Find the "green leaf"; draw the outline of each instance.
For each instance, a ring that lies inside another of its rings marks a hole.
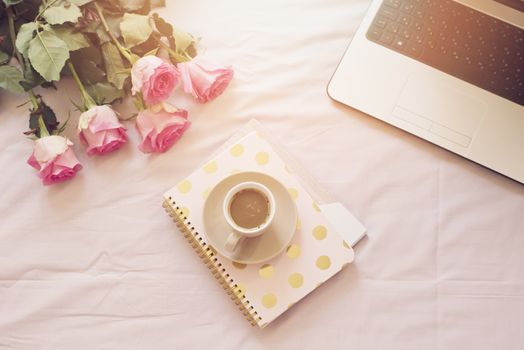
[[[165,0],[151,0],[151,8],[164,7],[165,7],[166,3]]]
[[[0,10],[0,50],[1,50],[8,53],[13,52],[13,47],[10,38],[9,31],[9,27],[6,13],[4,18]]]
[[[187,50],[195,41],[191,34],[188,33],[177,28],[177,27],[173,26],[173,36],[175,40],[176,50],[179,52],[183,52]]]
[[[125,13],[122,21],[120,24],[121,31],[125,42],[128,47],[133,47],[142,43],[146,41],[150,36],[153,30],[150,22],[150,18],[147,16]]]
[[[7,65],[2,65],[4,66],[0,66],[0,88],[3,88],[14,93],[23,93],[24,91],[22,87],[20,86],[19,81],[23,79],[22,72],[15,67]]]
[[[120,24],[122,20],[122,16],[109,16],[105,18],[109,28],[109,29],[113,35],[117,38],[121,37]],[[111,37],[107,33],[104,28],[102,24],[101,24],[96,27],[94,31],[97,35],[99,39],[101,44],[111,41]]]
[[[75,31],[74,28],[68,25],[61,25],[59,26],[50,26],[47,30],[51,31],[54,34],[66,43],[69,51],[73,51],[81,49],[90,46],[90,44],[88,40],[84,34],[80,32]]]
[[[7,7],[18,4],[19,3],[25,0],[3,0],[3,1],[6,6]]]
[[[156,30],[161,33],[161,35],[166,37],[169,41],[171,46],[175,46],[176,49],[179,53],[188,52],[188,53],[194,51],[195,38],[188,33],[181,30],[166,21],[156,13],[152,14]]]
[[[30,115],[29,122],[29,126],[30,130],[34,130],[35,135],[38,137],[40,136],[38,119],[39,119],[40,114],[36,113],[31,113]]]
[[[82,14],[78,6],[68,1],[60,2],[59,1],[58,5],[52,6],[43,12],[43,16],[49,24],[55,25],[58,24],[62,24],[66,22],[70,22],[75,23],[79,20],[77,19],[82,16]]]
[[[8,54],[2,51],[0,51],[0,65],[4,65],[5,64],[9,61],[10,57]]]
[[[119,3],[121,8],[126,12],[139,13],[137,14],[148,15],[151,9],[151,0],[119,0],[118,3]]]
[[[101,25],[96,28],[95,33],[97,34],[100,44],[101,44],[112,41],[110,37],[104,29],[102,25]]]
[[[38,73],[47,81],[58,81],[60,77],[60,73],[65,63],[69,57],[69,52],[66,43],[54,34],[48,31],[44,31],[39,33],[37,31],[37,36],[30,41],[28,54],[31,64]]]
[[[129,12],[132,12],[137,11],[141,9],[148,4],[148,0],[118,0],[118,1],[123,9]]]
[[[18,31],[15,44],[17,49],[22,55],[26,56],[29,48],[29,43],[33,38],[34,32],[37,28],[37,24],[34,22],[29,22],[22,25]]]
[[[82,81],[88,84],[94,84],[105,80],[106,73],[102,69],[97,66],[95,62],[86,59],[74,60],[73,63],[76,70],[81,80]]]
[[[122,16],[106,16],[106,21],[111,32],[116,38],[120,38],[121,36],[120,24],[122,21]]]
[[[29,124],[29,128],[34,131],[34,132],[37,137],[41,137],[40,126],[38,122],[41,115],[46,128],[50,134],[54,134],[54,131],[57,130],[59,123],[53,110],[39,98],[39,105],[38,109],[31,111],[30,115]]]
[[[102,55],[104,59],[107,76],[107,80],[115,85],[118,89],[122,89],[126,79],[130,74],[128,69],[126,69],[123,59],[119,52],[118,48],[111,42],[102,44]]]
[[[105,14],[114,15],[122,15],[124,11],[123,10],[120,5],[118,1],[112,0],[96,0],[97,4],[101,6],[102,7]]]
[[[94,47],[95,46],[91,46],[70,52],[71,58],[73,61],[73,63],[83,60],[89,60],[94,62],[95,64],[100,65],[102,64],[102,58],[101,53],[99,49]]]
[[[20,81],[20,85],[24,88],[25,91],[28,91],[33,88],[45,82],[45,80],[35,71],[31,65],[28,57],[26,56],[21,56],[24,61],[24,68],[25,68],[23,73],[24,77],[24,79]]]
[[[103,82],[92,85],[85,86],[88,92],[94,99],[96,103],[99,105],[112,103],[115,99],[123,98],[125,95],[124,90],[116,88],[116,87],[108,82]]]
[[[57,130],[59,123],[53,110],[46,104],[42,101],[41,104],[41,110],[40,108],[43,118],[44,122],[49,133],[52,134],[56,130]]]

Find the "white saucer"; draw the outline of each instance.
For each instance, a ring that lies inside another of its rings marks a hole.
[[[274,178],[266,174],[255,172],[240,172],[232,175],[224,179],[215,186],[209,194],[204,205],[203,220],[205,231],[210,244],[223,256],[234,261],[245,264],[255,264],[270,260],[284,251],[291,241],[296,230],[297,216],[297,210],[293,199],[286,188]],[[274,220],[269,231],[258,237],[245,239],[234,253],[226,249],[224,244],[231,230],[223,215],[222,208],[222,202],[227,192],[234,186],[244,181],[256,181],[268,187],[275,197],[276,209]]]

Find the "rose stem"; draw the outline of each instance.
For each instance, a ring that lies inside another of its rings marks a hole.
[[[184,62],[190,61],[192,59],[184,50],[183,54],[185,55],[182,55],[175,51],[168,45],[163,42],[160,38],[155,35],[153,35],[153,36],[158,43],[169,52],[170,56],[172,56],[175,60],[179,61]]]
[[[25,64],[22,58],[20,52],[16,48],[16,34],[14,22],[14,15],[12,11],[11,7],[7,7],[8,20],[9,26],[10,38],[12,43],[13,49],[21,67],[25,72]],[[31,100],[34,110],[37,110],[39,107],[39,105],[35,95],[32,89],[29,89],[27,92]]]
[[[50,135],[44,122],[42,115],[40,115],[38,119],[39,128],[40,130],[40,138],[46,137]]]
[[[129,50],[123,47],[111,31],[106,21],[102,10],[98,4],[99,3],[95,2],[94,5],[100,18],[103,25],[104,29],[106,32],[110,37],[113,42],[117,47],[121,54],[123,56],[133,65],[136,60],[130,55]]]
[[[87,92],[80,79],[73,64],[72,64],[70,60],[68,62],[68,66],[78,87],[79,87],[85,107],[89,109],[97,105],[93,99]]]

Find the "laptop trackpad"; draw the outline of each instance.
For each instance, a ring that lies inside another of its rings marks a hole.
[[[486,108],[483,102],[459,90],[455,79],[438,72],[415,74],[410,76],[400,95],[396,105],[393,111],[393,115],[420,127],[464,147],[468,147],[484,113]]]

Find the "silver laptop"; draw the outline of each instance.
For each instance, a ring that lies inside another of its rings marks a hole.
[[[333,99],[357,109],[518,181],[524,184],[524,0],[374,0],[328,85],[328,94]]]

